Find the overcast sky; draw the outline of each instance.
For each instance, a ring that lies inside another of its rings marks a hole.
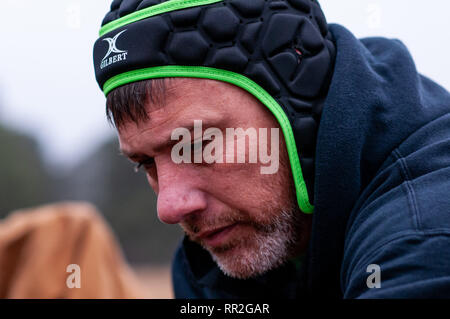
[[[39,141],[47,159],[60,164],[73,164],[89,153],[113,132],[105,120],[104,107],[105,99],[95,81],[92,63],[92,47],[97,37],[100,23],[110,4],[111,0],[1,0],[0,15],[1,44],[0,57],[0,122],[34,135]],[[339,23],[347,27],[359,37],[378,35],[401,39],[409,48],[416,61],[419,71],[435,80],[448,89],[450,88],[450,64],[449,60],[450,44],[450,2],[446,0],[321,0],[321,4],[329,22]]]

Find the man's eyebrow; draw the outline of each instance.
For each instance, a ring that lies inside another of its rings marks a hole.
[[[145,154],[141,153],[128,152],[119,148],[119,154],[128,158],[132,160],[137,161],[150,158],[151,157]]]
[[[134,161],[140,161],[149,159],[153,157],[145,153],[137,152],[129,152],[123,149],[119,149],[119,153],[124,156]],[[163,141],[152,147],[152,153],[156,153],[160,152],[168,147],[170,147],[178,143],[180,140],[172,140],[169,134]],[[224,121],[222,120],[202,120],[202,136],[203,138],[204,131],[209,128],[214,127],[221,128]],[[191,137],[194,138],[194,120],[184,125],[180,125],[179,128],[185,128],[191,133]]]

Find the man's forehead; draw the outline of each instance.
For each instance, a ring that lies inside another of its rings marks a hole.
[[[225,90],[229,91],[233,91],[234,86],[227,83],[215,80],[206,79],[198,78],[165,78],[164,81],[165,91],[168,99],[179,99],[189,95],[197,95],[210,96],[211,92],[212,94],[222,92]],[[209,91],[205,91],[206,88]]]
[[[172,131],[178,128],[185,128],[190,129],[196,120],[201,120],[205,127],[220,127],[230,118],[229,107],[230,100],[224,95],[222,89],[216,91],[212,89],[221,85],[209,82],[211,83],[206,83],[200,79],[171,79],[168,83],[166,97],[162,105],[153,105],[149,100],[145,108],[149,119],[137,122],[128,121],[119,128],[119,142],[123,153],[130,153],[143,146],[143,140],[151,149],[155,145],[161,144],[170,139]]]
[[[213,108],[214,104],[214,101],[219,102],[224,95],[224,93],[232,94],[233,87],[225,83],[213,80],[192,78],[163,78],[163,89],[159,88],[155,88],[156,92],[152,89],[149,93],[149,97],[146,102],[146,110],[149,115],[154,112],[163,115],[173,113],[178,113],[181,109],[185,110],[190,108],[201,107],[206,109],[210,103]],[[161,98],[153,99],[151,98],[152,94],[161,95]],[[217,107],[213,109],[217,111]]]
[[[136,150],[144,148],[153,150],[155,146],[171,140],[171,133],[178,128],[191,128],[195,121],[202,121],[202,128],[216,127],[224,129],[228,127],[246,127],[252,123],[255,127],[259,125],[262,119],[266,117],[264,113],[265,109],[257,99],[243,89],[227,83],[213,80],[189,78],[170,78],[164,85],[166,92],[163,105],[155,106],[149,101],[146,106],[148,119],[138,122],[128,121],[119,130],[119,142],[124,153],[136,152]]]
[[[178,116],[185,116],[192,112],[198,115],[196,119],[206,116],[211,116],[215,114],[225,115],[232,107],[232,97],[239,95],[241,89],[230,84],[218,81],[206,79],[188,78],[165,78],[162,92],[159,89],[158,93],[162,93],[162,98],[154,99],[150,97],[146,100],[145,107],[145,111],[148,116],[148,121],[127,121],[124,126],[128,130],[133,127],[138,130],[149,125],[158,126],[167,121],[172,120]],[[151,97],[152,93],[150,90],[149,94]]]
[[[120,128],[119,133],[130,131],[139,131],[158,128],[162,126],[183,126],[187,119],[191,122],[194,120],[201,120],[206,119],[217,120],[221,117],[224,117],[229,110],[227,107],[230,107],[229,99],[224,99],[225,96],[221,94],[215,94],[215,92],[210,90],[209,92],[204,89],[194,85],[188,86],[181,85],[177,88],[168,88],[164,102],[156,104],[148,100],[145,105],[145,109],[148,119],[141,121],[128,121]]]

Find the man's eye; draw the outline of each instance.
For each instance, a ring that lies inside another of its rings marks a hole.
[[[144,161],[140,162],[135,166],[134,170],[137,174],[139,172],[141,167],[142,167],[146,170],[148,170],[152,168],[155,163],[153,158],[151,158]]]
[[[193,154],[197,152],[202,152],[205,145],[203,140],[196,140],[198,141],[194,141],[191,145],[191,149]]]
[[[199,156],[201,157],[203,156],[203,152],[205,148],[208,144],[212,142],[213,139],[211,138],[207,139],[200,139],[192,142],[191,146],[191,150],[192,162],[193,164],[195,161],[195,156]]]

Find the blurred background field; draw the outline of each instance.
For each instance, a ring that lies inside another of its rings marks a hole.
[[[104,215],[118,237],[127,258],[133,264],[146,264],[165,265],[170,262],[174,250],[181,236],[181,232],[177,226],[171,226],[163,224],[157,219],[156,206],[156,196],[150,188],[143,173],[135,173],[131,164],[124,158],[119,156],[117,142],[112,140],[104,144],[94,153],[73,168],[66,170],[52,170],[41,158],[37,144],[32,138],[1,127],[0,132],[0,144],[6,152],[2,151],[0,159],[0,218],[6,217],[8,213],[15,209],[29,207],[50,202],[81,200],[93,203]]]
[[[47,0],[43,1],[23,0],[3,0],[0,5],[0,133],[0,221],[14,210],[52,202],[81,200],[90,202],[96,206],[114,230],[128,262],[133,266],[141,281],[154,297],[172,297],[170,278],[170,263],[175,249],[182,235],[178,226],[163,225],[157,218],[155,195],[148,185],[143,173],[134,173],[132,164],[119,155],[117,138],[113,129],[106,121],[104,112],[105,100],[95,81],[92,63],[92,46],[98,35],[101,20],[108,10],[111,0]],[[409,47],[420,71],[448,88],[450,87],[450,62],[448,55],[450,44],[443,36],[450,27],[448,16],[450,5],[446,0],[428,0],[426,7],[432,9],[433,14],[425,14],[423,1],[419,0],[321,0],[321,4],[329,21],[345,25],[359,37],[378,35],[399,38]]]
[[[163,224],[157,219],[155,195],[148,185],[143,173],[136,174],[127,160],[119,156],[117,142],[113,139],[103,144],[99,149],[75,166],[67,170],[59,169],[55,171],[42,159],[37,142],[33,138],[0,126],[0,144],[3,149],[0,159],[0,221],[15,209],[31,207],[51,202],[81,200],[91,202],[101,211],[117,237],[127,260],[135,270],[140,281],[152,298],[169,298],[173,297],[170,276],[170,263],[174,251],[182,234],[178,226],[171,226]]]
[[[170,271],[170,267],[156,266],[136,266],[134,270],[141,283],[146,290],[149,294],[149,298],[160,299],[169,299],[173,298],[172,284],[171,280]]]

